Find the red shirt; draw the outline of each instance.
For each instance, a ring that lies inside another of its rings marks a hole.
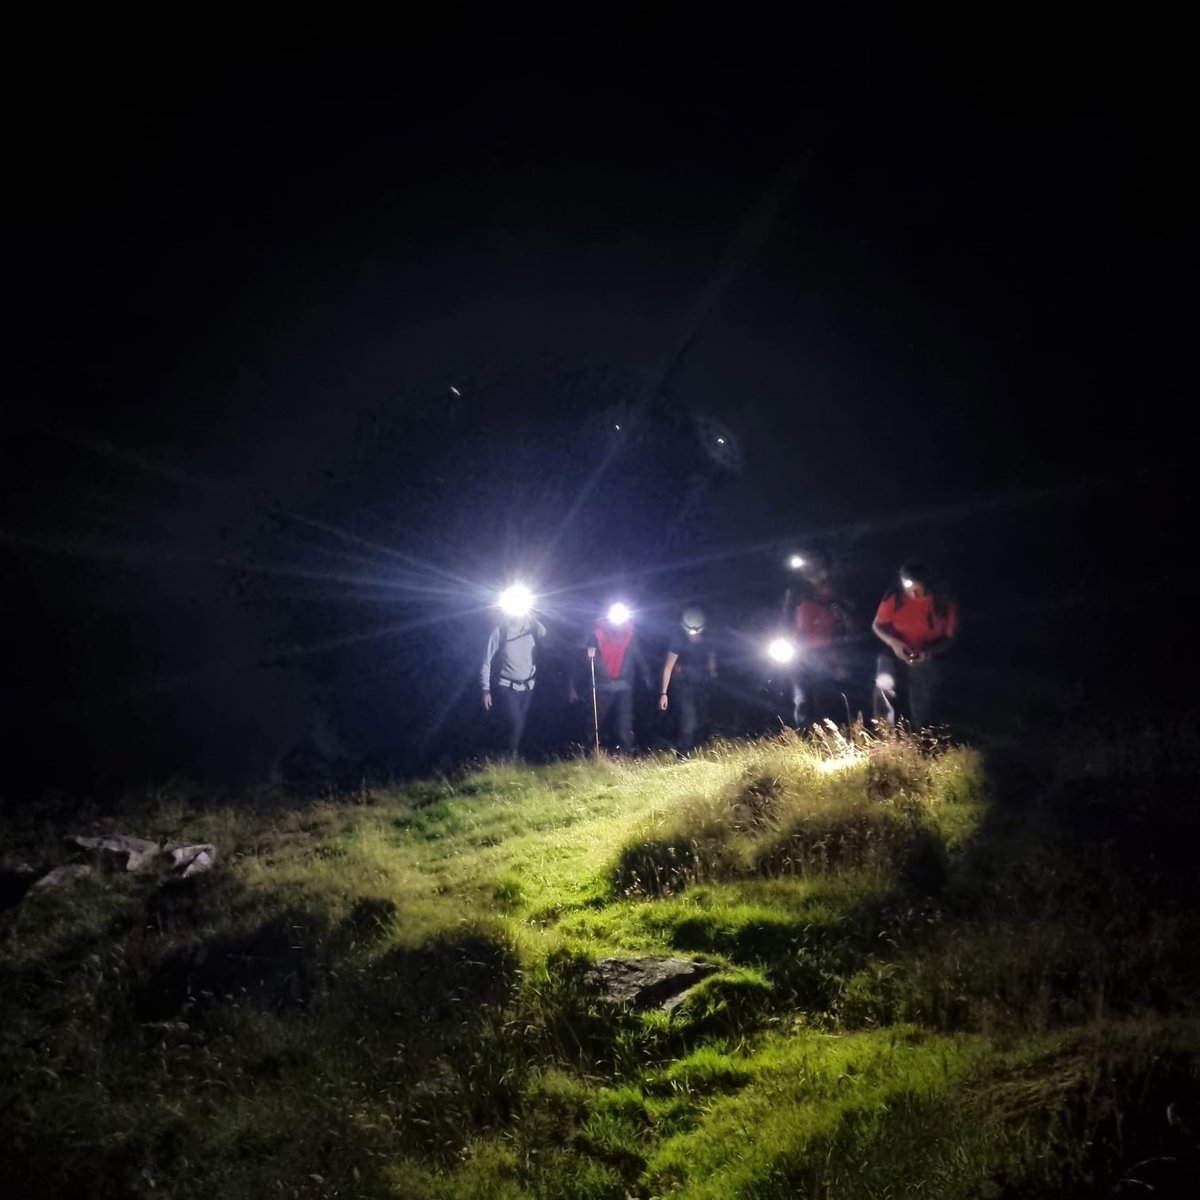
[[[596,641],[609,678],[615,680],[620,677],[628,649],[632,640],[634,631],[632,623],[628,623],[620,630],[610,630],[602,624],[595,629]]]
[[[829,646],[837,638],[846,633],[844,614],[832,587],[827,583],[817,583],[806,586],[801,593],[804,598],[800,600],[794,611],[794,620],[798,640],[802,646],[809,649]]]
[[[838,630],[838,620],[832,604],[832,600],[816,599],[804,599],[795,609],[795,622],[798,638],[802,645],[809,647],[827,646],[832,643]]]
[[[880,603],[876,616],[876,623],[890,626],[911,651],[920,652],[944,638],[953,638],[957,630],[957,610],[954,600],[943,601],[941,614],[934,609],[935,599],[930,593],[918,598],[906,598],[898,608],[895,595],[889,592]]]

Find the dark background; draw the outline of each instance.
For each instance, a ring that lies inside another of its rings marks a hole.
[[[3,402],[0,568],[7,645],[5,797],[122,786],[179,772],[230,780],[275,772],[301,746],[339,748],[362,769],[415,770],[490,746],[474,683],[495,587],[521,572],[535,579],[559,639],[535,744],[580,733],[556,693],[578,628],[618,590],[632,597],[660,639],[680,602],[700,598],[716,626],[754,631],[779,602],[783,554],[813,544],[830,550],[865,622],[902,556],[930,559],[962,599],[959,693],[976,726],[1020,729],[1083,712],[1159,720],[1190,703],[1195,578],[1188,492],[1196,200],[1192,97],[1182,31],[1166,23],[880,13],[836,17],[800,11],[778,26],[728,12],[718,28],[692,15],[656,27],[636,16],[580,26],[489,27],[453,10],[367,24],[150,26],[142,23],[15,29],[8,92],[6,230],[11,382]],[[730,680],[753,692],[751,663]]]

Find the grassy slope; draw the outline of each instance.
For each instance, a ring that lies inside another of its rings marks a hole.
[[[119,817],[75,816],[70,828],[217,842],[219,870],[191,881],[107,873],[60,893],[32,893],[0,917],[1,1054],[12,1075],[0,1088],[0,1189],[11,1195],[546,1197],[1027,1196],[1101,1193],[1141,1156],[1195,1154],[1194,1140],[1161,1117],[1169,1100],[1183,1113],[1199,1094],[1192,986],[1195,817],[1177,801],[1195,775],[1191,747],[1158,739],[1085,744],[983,762],[971,749],[924,751],[911,741],[783,740],[716,748],[691,761],[573,762],[535,769],[485,768],[457,778],[315,804],[248,796],[226,804],[181,792],[131,799]],[[645,952],[700,957],[722,966],[675,1012],[621,1013],[597,1003],[582,974],[593,958]],[[60,859],[63,821],[6,830],[7,862]]]

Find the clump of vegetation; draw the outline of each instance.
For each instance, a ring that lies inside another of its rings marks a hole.
[[[842,737],[806,742],[790,732],[729,757],[737,766],[718,787],[699,790],[664,816],[658,815],[621,849],[614,870],[614,887],[622,894],[671,895],[697,882],[849,872],[886,879],[896,872],[933,886],[945,875],[947,849],[964,838],[981,811],[982,786],[978,756],[966,749],[948,748],[932,760],[911,737],[893,735],[875,738],[859,727],[853,741]]]
[[[65,808],[8,822],[0,868],[10,882],[0,917],[0,1053],[0,1184],[17,1196],[656,1197],[1060,1196],[1185,1187],[1200,1153],[1200,1028],[1195,1019],[1195,873],[1178,843],[1192,816],[1178,801],[1200,758],[1188,737],[1095,740],[991,752],[859,729],[715,745],[686,761],[581,759],[538,768],[484,765],[447,778],[315,801],[270,794],[218,798],[184,786],[135,796],[117,813]],[[117,832],[215,843],[217,868],[192,879],[102,869],[62,890],[29,889],[30,877],[71,857],[63,834]],[[709,964],[705,979],[668,1007],[609,1004],[590,970],[600,957],[691,957]]]

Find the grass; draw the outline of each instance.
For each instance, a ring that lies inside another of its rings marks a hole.
[[[1134,1194],[1150,1180],[1160,1195],[1192,1194],[1200,1141],[1200,1023],[1196,1022],[1196,814],[1184,803],[1200,754],[1189,737],[1140,734],[978,751],[860,730],[712,746],[689,760],[577,760],[537,768],[485,765],[451,777],[313,802],[267,792],[223,798],[180,787],[130,797],[116,813],[64,808],[9,817],[0,858],[10,904],[0,916],[0,1056],[0,1189],[12,1196],[678,1197],[1015,1197]],[[21,892],[26,873],[70,858],[64,834],[115,832],[216,843],[217,870],[191,880],[101,870],[66,890]],[[600,957],[647,954],[700,958],[719,968],[670,1011],[617,1009],[599,1000],[588,967]]]

